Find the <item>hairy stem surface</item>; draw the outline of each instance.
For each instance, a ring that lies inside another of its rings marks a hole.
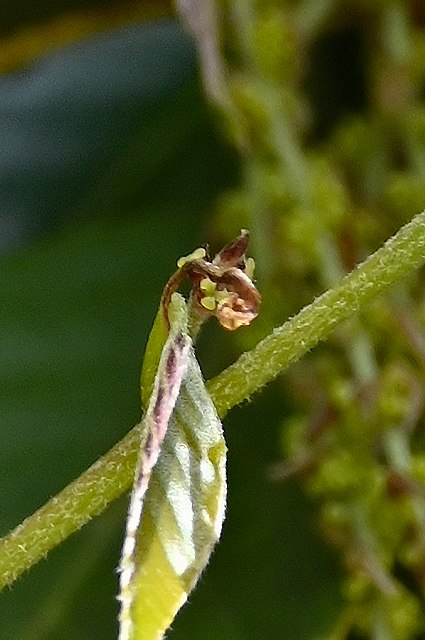
[[[341,283],[318,298],[297,315],[275,330],[252,350],[243,354],[234,364],[208,383],[207,388],[220,416],[224,416],[229,409],[248,398],[331,333],[334,327],[362,308],[373,298],[422,265],[425,260],[425,211],[406,225],[382,247],[344,278]],[[105,509],[107,505],[124,492],[132,483],[140,442],[140,424],[78,478],[0,541],[0,587],[9,584],[43,557],[53,548]]]

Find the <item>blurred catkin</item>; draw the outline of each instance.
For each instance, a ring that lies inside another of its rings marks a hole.
[[[252,230],[252,249],[265,305],[245,348],[340,279],[416,213],[425,207],[425,10],[419,2],[348,0],[179,0],[179,9],[198,42],[204,87],[226,137],[241,153],[241,188],[221,198],[216,218],[217,235],[232,237],[244,226]],[[357,637],[411,640],[425,636],[425,440],[423,436],[425,390],[424,273],[417,273],[337,331],[330,342],[293,367],[284,383],[286,398],[291,398],[291,417],[282,425],[286,460],[273,471],[277,479],[296,474],[320,505],[322,531],[328,540],[339,548],[347,570],[342,588],[346,603],[327,639],[340,640]]]

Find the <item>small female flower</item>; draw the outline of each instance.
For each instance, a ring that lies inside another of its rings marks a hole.
[[[223,327],[229,330],[234,330],[242,326],[250,324],[254,318],[258,315],[261,297],[252,280],[255,265],[252,258],[246,258],[246,251],[250,233],[246,230],[242,230],[240,235],[231,243],[226,246],[211,261],[205,248],[197,249],[189,255],[181,258],[177,262],[178,270],[171,278],[165,288],[162,301],[166,320],[169,301],[173,292],[177,290],[186,274],[193,282],[192,301],[194,311],[201,321],[206,320],[209,316],[214,315]]]

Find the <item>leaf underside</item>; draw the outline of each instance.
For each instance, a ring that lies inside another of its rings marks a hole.
[[[170,314],[170,333],[164,345],[144,421],[158,401],[159,381],[166,379],[165,363],[178,335],[183,332],[188,345],[183,376],[175,384],[181,384],[175,407],[168,422],[159,458],[150,476],[133,544],[126,538],[121,566],[122,573],[127,570],[128,584],[122,584],[121,596],[120,640],[150,640],[161,639],[201,574],[220,534],[225,512],[226,480],[226,449],[221,424],[205,386],[187,331],[187,318],[184,300],[179,294],[174,294]],[[132,507],[142,473],[139,465],[129,511],[129,523],[133,517]],[[144,434],[141,455],[142,460],[148,434]]]

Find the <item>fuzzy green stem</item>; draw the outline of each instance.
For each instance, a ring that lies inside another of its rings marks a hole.
[[[78,478],[25,520],[10,533],[0,540],[0,588],[10,584],[26,570],[45,556],[49,551],[87,523],[90,519],[103,511],[113,500],[117,498],[131,485],[140,445],[140,425],[136,425],[124,439],[119,442],[104,456],[98,460]]]
[[[378,250],[346,276],[342,280],[337,286],[327,291],[259,343],[253,350],[245,353],[232,365],[208,383],[208,390],[213,399],[219,415],[224,416],[229,409],[238,404],[260,389],[329,334],[335,326],[348,318],[367,304],[373,298],[384,291],[400,279],[407,276],[425,262],[425,210],[401,229]]]
[[[407,276],[425,262],[425,210],[406,225],[380,249],[344,278],[339,285],[323,294],[296,316],[275,330],[251,351],[244,354],[232,365],[207,384],[208,390],[220,416],[224,416],[228,410],[251,396],[319,342],[328,336],[335,326],[366,305],[372,298],[386,290],[398,280]],[[0,541],[0,587],[9,584],[43,557],[53,548],[99,513],[131,485],[140,442],[140,429],[138,425],[121,441],[78,478]]]

